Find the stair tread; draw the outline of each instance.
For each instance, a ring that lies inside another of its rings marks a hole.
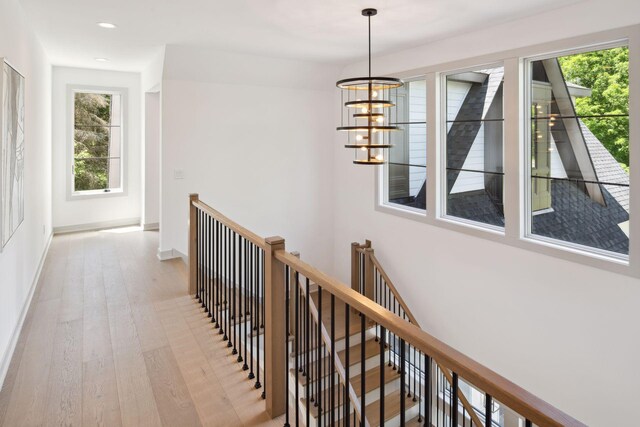
[[[400,413],[400,406],[401,398],[399,392],[395,392],[385,397],[385,421],[392,419]],[[366,405],[365,415],[371,426],[374,427],[380,425],[380,400],[376,400],[370,404]],[[418,402],[414,402],[413,398],[404,396],[405,402],[405,410],[407,410],[418,404]]]
[[[421,427],[425,425],[425,420],[421,416],[417,416],[412,419],[406,422],[405,425],[407,427]]]
[[[369,393],[379,388],[380,384],[380,367],[376,366],[365,373],[366,380],[365,387],[365,393]],[[385,396],[385,412],[385,418],[389,410],[389,418],[391,418],[399,413],[399,392],[396,391]],[[385,364],[385,385],[401,378],[397,371]],[[356,377],[352,378],[351,384],[357,396],[361,396],[361,391],[360,374]],[[334,391],[334,401],[336,408],[340,406],[340,398],[342,391],[337,386]],[[387,399],[391,399],[391,405],[393,405],[393,396],[396,396],[398,411],[394,414],[388,406]],[[310,415],[314,418],[318,418],[318,406],[311,406]],[[416,404],[409,397],[406,404],[406,410]],[[328,413],[331,405],[323,405],[323,414]],[[330,395],[328,390],[321,395],[321,399],[327,399]],[[304,405],[306,402],[306,396],[299,399]],[[366,406],[368,412],[370,406],[375,404],[377,400]],[[315,395],[311,389],[310,396],[312,397]],[[379,403],[376,408],[379,414]]]
[[[379,355],[379,350],[380,344],[373,339],[365,340],[365,361],[375,356]],[[350,346],[350,358],[351,360],[350,367],[360,362],[360,344]],[[338,352],[338,356],[343,364],[344,367],[346,356],[346,350]],[[306,376],[299,375],[298,378],[301,385],[305,386],[307,378]],[[322,366],[329,366],[329,358],[325,357],[320,361],[325,364]],[[317,370],[317,362],[310,362],[310,369]],[[290,372],[295,375],[295,368],[291,368]],[[352,354],[357,355],[357,357],[351,357]]]
[[[365,391],[368,393],[380,387],[380,365],[370,369],[365,372]],[[384,365],[385,379],[385,384],[390,383],[400,378],[400,374],[392,366]],[[351,379],[351,384],[359,397],[361,394],[361,374],[359,374]]]

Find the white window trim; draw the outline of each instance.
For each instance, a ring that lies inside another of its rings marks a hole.
[[[97,198],[123,197],[128,195],[128,170],[127,166],[128,160],[128,140],[127,136],[128,132],[128,89],[119,87],[110,87],[79,85],[67,85],[67,133],[66,166],[66,200],[70,201]],[[121,185],[119,189],[114,189],[110,191],[97,190],[77,191],[74,190],[74,175],[73,171],[74,161],[75,96],[76,93],[91,93],[116,94],[121,96],[121,106],[122,110],[121,127]]]
[[[392,70],[388,73],[403,79],[425,74],[427,82],[427,211],[413,212],[399,205],[384,204],[384,168],[374,168],[373,175],[375,186],[374,209],[379,212],[398,216],[433,226],[508,245],[517,248],[623,275],[640,278],[640,214],[630,216],[629,233],[630,239],[629,258],[622,260],[581,245],[566,245],[537,236],[533,238],[526,237],[526,187],[527,177],[524,165],[529,159],[525,147],[525,134],[528,130],[523,107],[525,100],[524,59],[580,50],[592,50],[597,47],[626,42],[629,48],[629,77],[630,81],[629,108],[631,114],[629,126],[630,165],[640,165],[640,142],[640,122],[635,120],[640,111],[640,92],[636,88],[640,83],[640,24],[596,33],[549,42],[411,70]],[[504,63],[505,75],[503,100],[504,106],[504,191],[505,229],[499,232],[486,227],[479,227],[456,220],[451,221],[438,215],[442,208],[440,191],[442,171],[441,156],[442,152],[440,123],[441,73],[496,63]],[[630,175],[630,187],[640,189],[640,173],[635,173],[635,166]],[[630,212],[640,213],[640,197],[630,196]],[[507,141],[518,141],[517,145]]]
[[[378,195],[380,201],[380,208],[385,209],[389,209],[389,212],[401,215],[405,213],[414,214],[420,217],[425,215],[425,209],[421,209],[396,203],[390,202],[388,196],[389,170],[388,163],[385,163],[385,165],[379,168],[379,175],[376,179],[376,182],[381,184],[379,189],[382,193]],[[426,81],[426,75],[417,75],[410,77],[403,77],[404,84],[414,81]],[[425,155],[427,150],[427,143],[428,137],[425,138]],[[427,118],[425,114],[424,123],[426,129],[427,126]],[[427,92],[426,99],[428,99],[428,90],[425,86],[425,92]]]
[[[533,242],[553,245],[580,252],[586,252],[628,264],[629,256],[583,245],[531,233],[532,218],[530,193],[531,189],[531,160],[529,156],[524,156],[522,168],[527,179],[523,179],[523,196],[524,227],[522,235],[522,239]],[[530,107],[531,91],[530,81],[531,77],[529,64],[532,62],[547,59],[620,47],[628,47],[629,41],[626,39],[554,52],[522,59],[523,67],[521,72],[523,80],[523,108],[525,129],[523,133],[524,147],[524,153],[531,153],[531,133],[527,124],[531,123],[531,111]]]
[[[495,62],[475,65],[440,73],[438,75],[438,83],[441,88],[439,92],[441,95],[439,98],[440,119],[438,124],[440,133],[437,142],[440,146],[440,185],[437,191],[440,197],[439,204],[439,208],[436,213],[438,219],[454,223],[480,230],[485,230],[496,233],[504,234],[504,227],[496,226],[455,216],[446,214],[447,200],[447,193],[446,189],[447,179],[447,166],[446,162],[447,144],[447,112],[448,110],[446,89],[447,85],[447,77],[456,74],[468,72],[474,72],[480,69],[484,69],[500,67],[506,67],[503,61]],[[505,128],[504,111],[503,113],[503,166],[505,162],[504,148],[505,134],[504,126]],[[504,110],[504,96],[503,94],[503,112]],[[505,179],[503,177],[503,188]]]

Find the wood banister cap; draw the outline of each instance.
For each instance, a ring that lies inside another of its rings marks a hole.
[[[199,200],[199,194],[197,193],[190,193],[189,195],[189,199],[192,201],[196,201]]]
[[[285,239],[279,236],[273,236],[265,239],[265,243],[271,246],[284,245],[285,241]]]

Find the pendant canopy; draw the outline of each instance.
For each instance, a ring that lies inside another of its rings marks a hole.
[[[341,124],[336,129],[347,133],[347,142],[344,147],[355,149],[354,164],[379,165],[385,162],[386,155],[385,150],[391,147],[389,133],[398,130],[396,112],[395,121],[392,121],[392,109],[396,106],[397,94],[397,89],[404,85],[403,81],[397,78],[389,77],[372,77],[371,66],[371,17],[377,14],[377,9],[369,8],[362,10],[362,15],[368,18],[368,76],[349,78],[338,81],[336,85],[341,91],[341,101],[342,105]]]

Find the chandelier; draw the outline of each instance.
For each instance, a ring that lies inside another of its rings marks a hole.
[[[377,14],[377,9],[369,8],[362,10],[362,15],[368,18],[368,77],[358,77],[339,80],[336,85],[341,91],[341,102],[342,106],[341,125],[336,129],[347,133],[348,141],[344,148],[353,148],[355,152],[354,164],[379,165],[385,162],[385,149],[391,148],[390,137],[390,132],[400,129],[391,120],[391,108],[395,106],[395,101],[397,97],[397,89],[404,85],[401,79],[390,77],[372,77],[371,70],[371,17]]]

